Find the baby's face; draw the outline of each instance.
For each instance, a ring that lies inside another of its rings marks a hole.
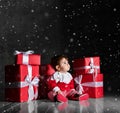
[[[68,60],[64,58],[63,57],[60,61],[59,66],[59,71],[62,72],[66,72],[70,70],[70,66]]]

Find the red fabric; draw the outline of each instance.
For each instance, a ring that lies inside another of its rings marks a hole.
[[[58,94],[57,97],[57,101],[62,102],[67,102],[68,100],[64,95],[60,94]]]
[[[28,60],[29,63],[27,64],[32,65],[40,65],[41,63],[41,55],[35,54],[29,54],[29,62]],[[18,54],[17,56],[16,54],[16,59],[15,63],[18,64],[23,64],[23,54]]]
[[[71,89],[74,89],[74,83],[73,78],[70,83],[66,84],[67,83],[60,82],[56,83],[55,80],[52,80],[48,79],[47,83],[48,85],[48,89],[49,91],[53,90],[53,87],[54,89],[57,85],[59,87],[61,91],[65,91],[66,90],[67,91]]]
[[[65,98],[72,99],[73,95],[78,93],[75,89],[71,89],[68,91],[64,90],[66,91],[61,91],[61,93]],[[54,97],[58,94],[53,91],[51,91],[48,93],[48,97],[51,101],[55,101],[54,98]]]

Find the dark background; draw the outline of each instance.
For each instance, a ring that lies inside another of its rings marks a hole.
[[[101,71],[104,75],[104,86],[105,94],[111,94],[120,95],[120,83],[119,85],[120,77],[120,66],[119,62],[120,52],[120,46],[119,42],[120,34],[120,4],[119,0],[0,0],[0,91],[0,98],[4,98],[4,77],[5,73],[4,70],[4,66],[10,64],[14,64],[15,58],[13,54],[15,50],[23,51],[32,50],[37,54],[41,54],[41,63],[44,64],[49,63],[52,56],[59,54],[66,54],[69,58],[71,63],[75,58],[87,57],[92,56],[100,56],[101,67]]]

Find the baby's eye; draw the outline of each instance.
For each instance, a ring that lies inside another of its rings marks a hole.
[[[64,62],[64,64],[68,64],[68,62]]]

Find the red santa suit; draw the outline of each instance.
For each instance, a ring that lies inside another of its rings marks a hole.
[[[69,99],[70,97],[71,99],[72,95],[77,93],[78,95],[78,93],[74,88],[74,81],[72,76],[69,72],[63,73],[57,71],[57,72],[54,73],[48,80],[48,91],[49,89],[48,95],[49,99],[53,101],[54,97],[55,96],[57,91],[61,90],[62,94]]]

